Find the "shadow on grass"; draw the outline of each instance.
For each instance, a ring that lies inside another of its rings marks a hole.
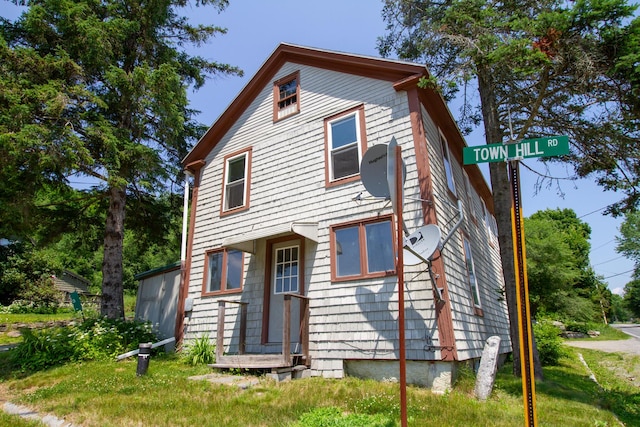
[[[543,395],[553,399],[559,399],[577,402],[597,407],[612,413],[626,426],[640,427],[640,388],[636,388],[637,391],[607,385],[601,386],[593,381],[587,374],[583,375],[576,373],[576,367],[561,361],[559,366],[544,367],[545,380],[536,382],[536,396]],[[497,386],[505,392],[514,396],[522,397],[522,386],[521,379],[512,376],[512,366],[504,366],[499,373],[500,380]]]

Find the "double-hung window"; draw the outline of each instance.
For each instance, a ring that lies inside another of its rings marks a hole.
[[[222,213],[240,210],[248,208],[249,202],[251,150],[251,149],[241,152],[232,154],[226,157],[224,167]]]
[[[463,239],[463,245],[465,260],[465,264],[467,272],[467,280],[472,294],[473,302],[475,308],[479,309],[481,305],[480,302],[480,296],[479,292],[477,276],[475,270],[470,242],[465,236]]]
[[[299,71],[278,80],[274,84],[273,90],[274,104],[274,122],[299,112],[300,110],[300,80]]]
[[[203,294],[210,294],[230,292],[237,292],[242,290],[244,257],[243,252],[236,250],[220,249],[206,252],[205,271],[203,289]]]
[[[332,280],[348,280],[358,278],[384,276],[390,274],[395,274],[395,254],[393,242],[393,233],[391,217],[384,218],[339,225],[331,227],[332,267]]]
[[[439,133],[439,137],[442,148],[443,156],[444,167],[446,176],[447,184],[449,190],[455,197],[456,193],[456,189],[451,159],[450,153],[447,141],[440,131]]]
[[[326,158],[327,169],[326,172],[327,177],[326,181],[327,185],[338,182],[345,182],[346,180],[357,179],[360,172],[359,168],[363,153],[366,148],[366,139],[364,129],[364,106],[347,111],[332,117],[325,120]]]

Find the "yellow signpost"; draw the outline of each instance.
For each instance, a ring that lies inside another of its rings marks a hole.
[[[490,144],[463,148],[463,161],[464,165],[488,162],[507,161],[511,185],[512,197],[511,217],[512,221],[512,232],[514,251],[514,260],[520,355],[525,422],[527,427],[537,426],[534,366],[533,357],[533,345],[527,274],[525,241],[520,189],[519,164],[520,159],[536,157],[549,157],[569,154],[569,142],[567,136],[553,136],[517,141],[507,144]]]
[[[517,301],[520,359],[524,405],[524,411],[526,426],[537,426],[535,386],[531,321],[526,262],[526,253],[524,233],[524,222],[521,207],[519,173],[519,160],[509,162],[509,172],[512,190],[512,206],[511,210],[512,224],[512,232],[514,251],[514,261],[516,284],[516,297]]]

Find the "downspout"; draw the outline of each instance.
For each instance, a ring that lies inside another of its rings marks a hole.
[[[183,218],[182,242],[181,253],[181,269],[180,286],[178,296],[175,329],[176,348],[181,348],[184,333],[185,315],[185,301],[187,297],[190,277],[194,227],[198,192],[200,181],[200,172],[205,163],[203,159],[189,164],[185,167],[185,188]],[[194,177],[193,190],[191,200],[191,210],[189,213],[189,176]]]
[[[184,190],[183,217],[182,232],[181,251],[181,255],[180,259],[182,268],[184,267],[184,263],[186,259],[187,242],[188,220],[189,196],[189,178],[194,176],[191,172],[187,170],[184,171],[185,176],[184,183]]]

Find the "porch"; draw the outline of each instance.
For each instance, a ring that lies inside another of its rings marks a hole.
[[[224,300],[219,301],[218,308],[216,346],[216,363],[209,365],[214,368],[229,369],[239,368],[244,369],[271,369],[272,371],[305,369],[310,367],[311,361],[309,353],[309,298],[298,294],[285,294],[283,308],[282,353],[272,354],[245,354],[246,343],[247,311],[248,303],[244,302]],[[225,311],[227,302],[240,305],[239,314],[240,316],[238,354],[224,354],[224,339]],[[291,307],[292,298],[297,298],[300,302],[300,334],[299,339],[301,353],[291,353],[291,328],[292,324]]]

